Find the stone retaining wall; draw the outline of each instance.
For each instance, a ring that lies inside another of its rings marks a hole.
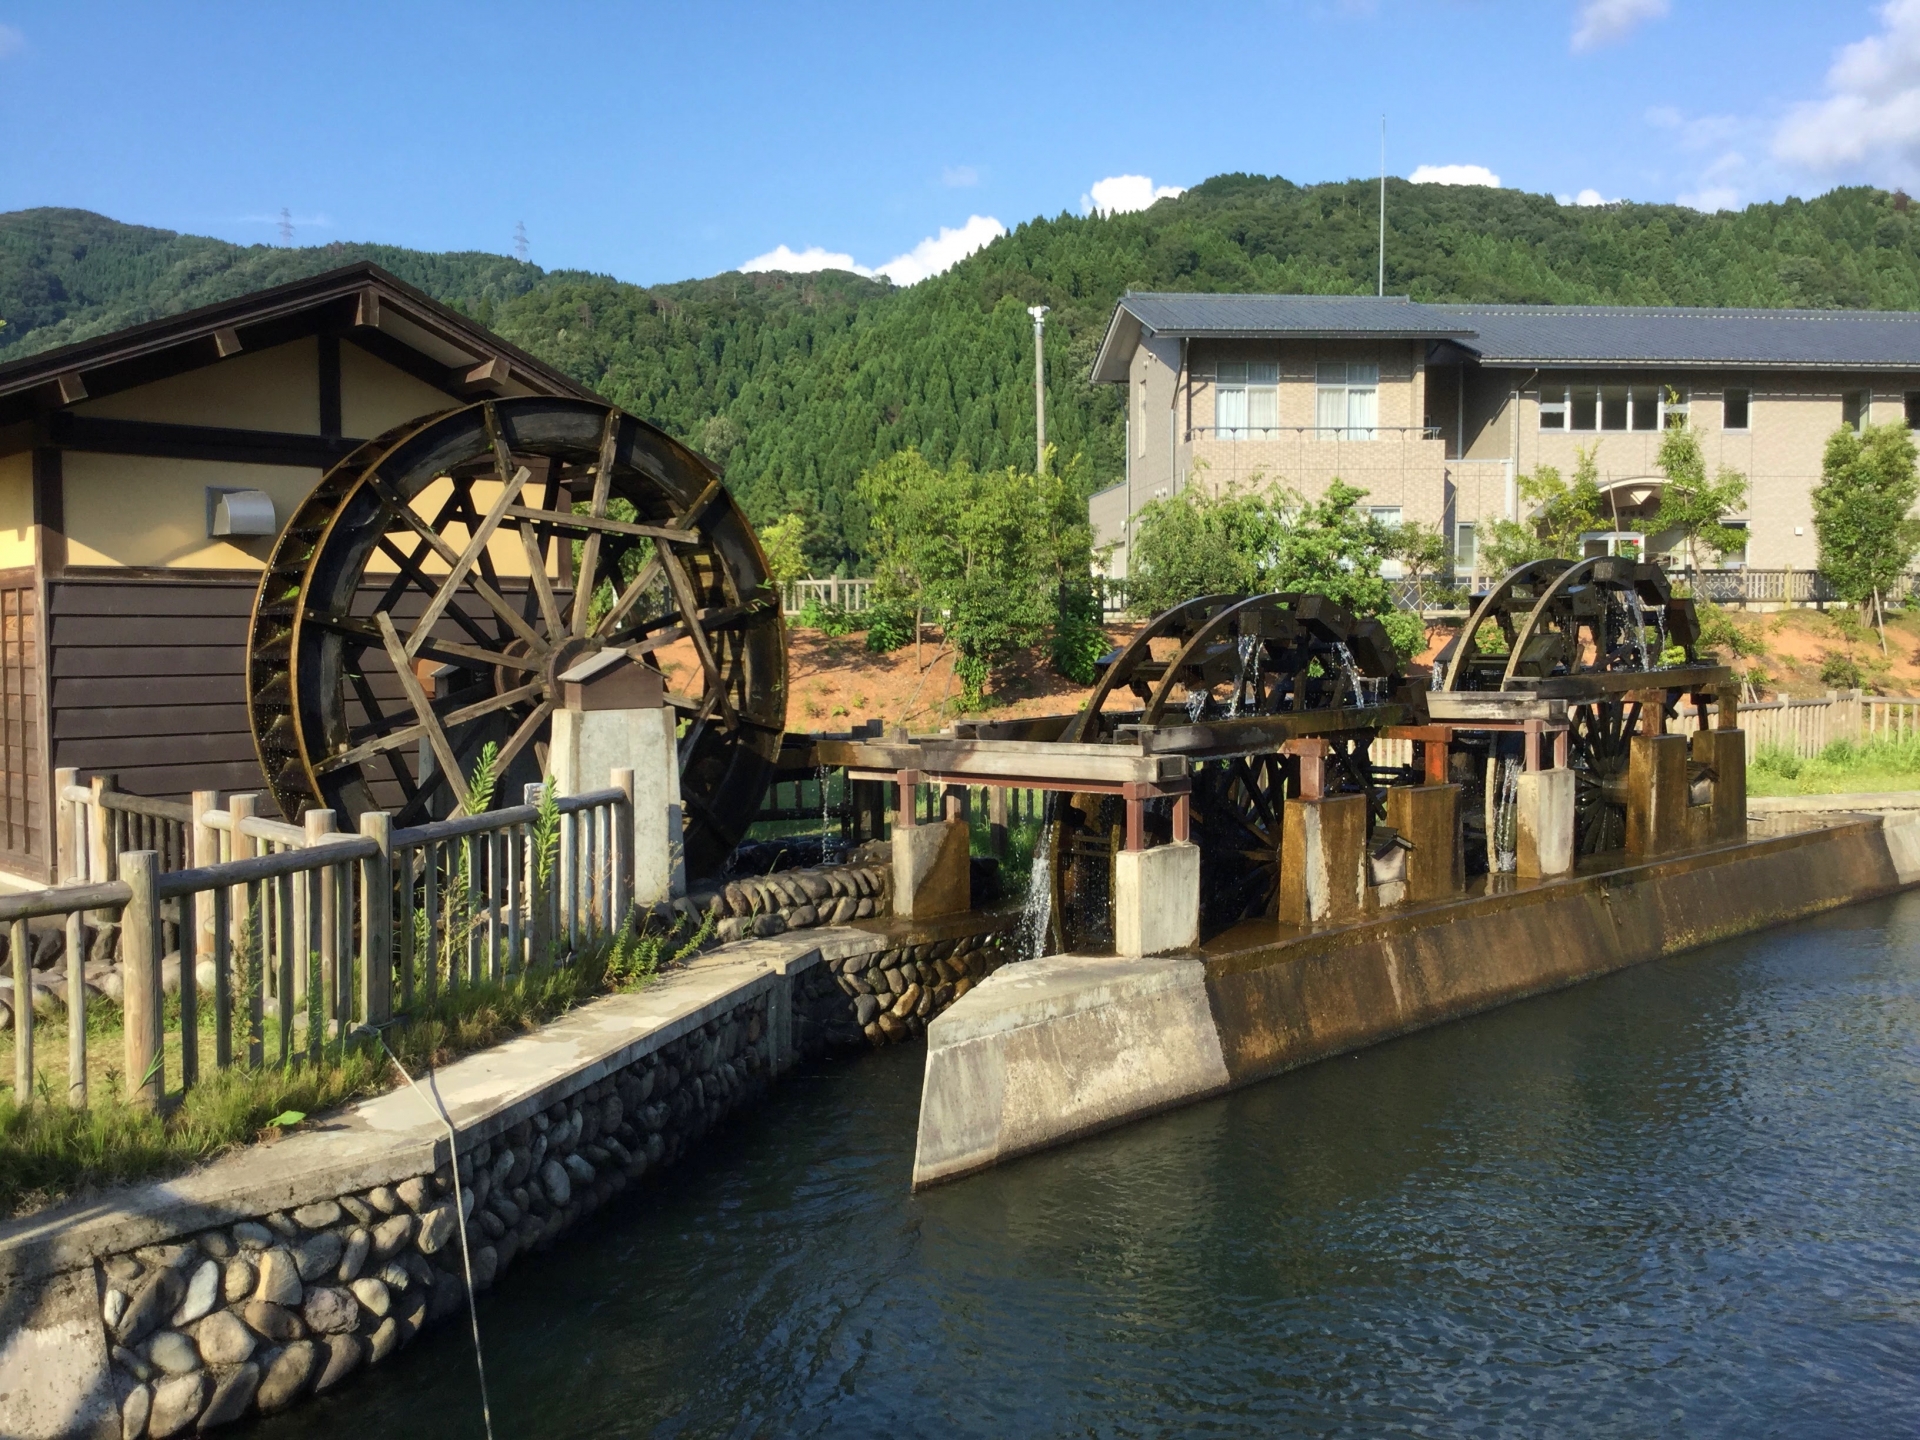
[[[172,1436],[286,1408],[308,1393],[325,1393],[362,1366],[381,1363],[408,1345],[425,1325],[463,1310],[466,1296],[453,1173],[445,1165],[433,1173],[199,1233],[180,1242],[109,1256],[100,1263],[101,1318],[109,1335],[123,1440]],[[764,993],[458,1155],[474,1289],[483,1291],[518,1258],[544,1248],[632,1181],[672,1163],[738,1106],[764,1093],[770,1076],[768,994]]]

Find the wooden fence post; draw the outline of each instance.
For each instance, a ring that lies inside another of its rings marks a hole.
[[[157,857],[154,851],[132,851],[119,856],[121,876],[132,892],[122,914],[121,940],[126,1079],[132,1101],[156,1108],[165,1094],[162,993],[158,946],[159,918],[155,890]]]
[[[114,871],[114,839],[111,815],[103,803],[104,794],[117,788],[117,775],[105,774],[92,776],[89,783],[92,798],[89,805],[87,880],[93,883],[104,883],[116,878]],[[101,925],[113,920],[113,911],[106,909],[92,911],[92,918]]]
[[[611,786],[621,791],[624,798],[613,807],[611,849],[611,914],[608,918],[608,933],[616,933],[627,921],[635,890],[634,864],[635,860],[635,774],[632,768],[616,768],[611,771]]]
[[[67,788],[77,784],[77,770],[73,767],[58,767],[54,773],[55,822],[56,848],[54,884],[59,885],[73,883],[79,878],[73,807],[66,797]]]
[[[379,1026],[391,1020],[394,941],[393,926],[392,815],[384,811],[369,811],[360,816],[359,834],[375,841],[378,851],[361,862],[360,1015],[367,1025]]]
[[[34,1013],[32,984],[31,937],[27,920],[19,919],[11,924],[9,943],[14,985],[12,997],[15,1038],[15,1072],[14,1085],[16,1105],[24,1107],[32,1102],[34,1073],[33,1036]]]

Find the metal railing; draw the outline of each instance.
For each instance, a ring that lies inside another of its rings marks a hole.
[[[799,615],[810,601],[822,608],[839,608],[851,613],[860,613],[870,608],[872,578],[829,578],[822,579],[803,579],[786,582],[782,594],[783,612],[788,617]]]
[[[1442,428],[1432,426],[1354,425],[1332,426],[1216,426],[1189,426],[1187,439],[1208,438],[1239,440],[1266,440],[1289,436],[1324,441],[1372,442],[1387,438],[1432,440],[1442,438]]]
[[[633,903],[633,771],[615,770],[611,787],[542,803],[542,786],[529,786],[522,805],[396,831],[385,811],[362,815],[357,835],[338,832],[331,811],[310,811],[298,827],[254,814],[258,796],[198,793],[184,811],[185,840],[172,847],[191,861],[168,869],[155,848],[119,849],[120,815],[147,814],[126,801],[158,806],[62,772],[57,783],[60,885],[0,900],[0,923],[10,927],[16,1098],[25,1104],[35,1084],[32,918],[64,916],[69,1105],[87,1105],[87,965],[101,926],[117,925],[127,1087],[137,1100],[156,1105],[169,1092],[164,1021],[168,962],[178,966],[179,1090],[198,1083],[208,1039],[214,1068],[318,1060],[358,1022],[378,1025],[460,987],[506,979],[538,964],[571,962],[587,944],[624,924]],[[212,1006],[211,1037],[202,1034],[202,988]],[[169,954],[169,925],[180,940]]]

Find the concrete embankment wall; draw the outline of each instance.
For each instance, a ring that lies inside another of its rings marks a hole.
[[[931,1025],[914,1179],[917,1186],[950,1180],[1007,1159],[1356,1048],[1655,958],[1877,896],[1920,881],[1920,815],[1907,819],[1852,818],[1831,826],[1565,880],[1515,883],[1499,892],[1260,943],[1240,932],[1196,954],[1142,959],[1055,956],[1002,970]]]
[[[246,1147],[175,1179],[114,1192],[0,1226],[0,1438],[22,1440],[179,1435],[286,1408],[398,1353],[425,1325],[461,1314],[467,1298],[454,1179],[458,1173],[476,1291],[553,1243],[571,1225],[676,1160],[804,1055],[905,1040],[1004,961],[1011,916],[967,915],[930,923],[818,928],[725,946],[635,992],[597,1000],[528,1035],[446,1065],[428,1080],[459,1135],[454,1155],[438,1117],[407,1087],[353,1106],[276,1142]]]

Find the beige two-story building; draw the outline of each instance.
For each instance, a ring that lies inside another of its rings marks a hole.
[[[1444,530],[1461,573],[1477,570],[1478,540],[1492,520],[1525,518],[1518,479],[1548,465],[1571,477],[1583,447],[1594,451],[1609,527],[1586,537],[1588,554],[1634,549],[1668,556],[1677,537],[1648,532],[1663,480],[1654,462],[1662,429],[1677,408],[1699,432],[1709,471],[1729,466],[1749,479],[1748,504],[1733,522],[1749,532],[1745,551],[1717,558],[1719,565],[1811,569],[1817,560],[1810,491],[1820,482],[1823,447],[1835,428],[1903,419],[1920,426],[1920,313],[1417,304],[1401,297],[1129,293],[1118,305],[1092,369],[1093,381],[1128,387],[1125,477],[1090,500],[1097,543],[1115,546],[1109,573],[1122,577],[1140,508],[1189,487],[1283,487],[1314,499],[1337,477],[1367,492],[1367,503],[1386,521],[1417,520]]]

